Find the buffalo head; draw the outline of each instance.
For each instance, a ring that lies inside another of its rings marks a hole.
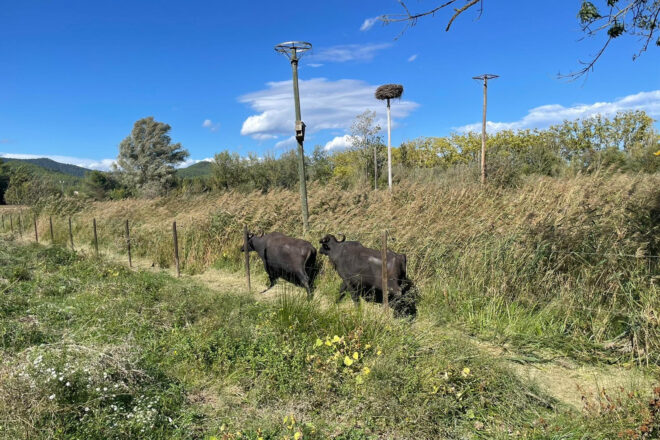
[[[320,253],[324,255],[329,255],[329,253],[336,245],[345,241],[346,239],[345,235],[341,234],[342,239],[338,240],[334,235],[328,234],[322,238],[319,242],[321,244]]]
[[[257,239],[263,238],[264,233],[261,229],[259,235],[256,235],[253,233],[248,232],[247,236],[248,252],[254,251],[256,250],[254,246],[255,237]],[[245,243],[243,243],[240,248],[240,252],[245,252]]]

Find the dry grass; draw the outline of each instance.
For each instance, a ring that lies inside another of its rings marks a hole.
[[[529,178],[516,188],[484,187],[470,183],[400,181],[392,193],[362,189],[345,190],[331,185],[310,185],[309,198],[311,232],[305,237],[315,244],[325,233],[342,233],[369,246],[378,247],[382,229],[389,230],[391,248],[408,255],[410,275],[422,288],[422,304],[441,321],[459,320],[473,327],[509,339],[546,343],[553,338],[562,346],[564,335],[578,335],[586,342],[614,347],[624,358],[658,362],[660,349],[657,311],[660,307],[657,293],[658,263],[660,252],[660,175],[593,174],[567,178]],[[212,267],[239,271],[241,264],[240,246],[242,225],[302,237],[298,192],[280,189],[264,194],[257,192],[246,194],[231,192],[186,198],[168,198],[95,203],[74,217],[76,242],[89,246],[92,240],[91,225],[93,216],[98,220],[101,248],[120,254],[125,252],[124,219],[130,220],[134,259],[144,258],[160,267],[172,266],[171,224],[177,220],[182,266],[187,274],[201,273]],[[56,242],[67,241],[65,220],[56,218]],[[41,237],[48,235],[47,222],[40,221]],[[325,281],[334,281],[327,265]]]

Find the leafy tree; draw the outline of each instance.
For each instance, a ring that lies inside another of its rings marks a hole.
[[[374,184],[374,188],[377,189],[378,169],[385,159],[383,149],[384,145],[380,135],[381,127],[375,122],[376,114],[374,111],[367,110],[356,117],[350,129],[350,138],[351,148],[355,153],[366,177],[373,176]]]
[[[119,154],[114,169],[118,171],[123,183],[130,188],[134,188],[144,195],[153,196],[161,194],[175,183],[175,165],[184,161],[189,155],[188,151],[182,148],[180,143],[173,144],[169,135],[171,127],[167,124],[155,121],[153,117],[148,117],[136,121],[130,135],[121,142],[119,148]]]
[[[83,191],[87,196],[99,201],[107,198],[112,190],[118,189],[120,185],[117,179],[110,173],[103,172],[94,170],[86,174],[83,184]]]
[[[319,145],[314,148],[310,163],[309,168],[309,176],[310,180],[326,183],[333,177],[333,164],[329,152]]]
[[[583,32],[588,36],[595,36],[605,32],[607,38],[597,55],[587,62],[583,62],[583,68],[571,73],[567,77],[575,78],[592,71],[595,64],[608,47],[611,41],[623,35],[637,36],[641,45],[638,51],[632,58],[635,59],[649,48],[650,43],[660,47],[660,38],[657,33],[660,26],[660,0],[605,0],[591,1],[583,0],[577,14],[581,24]],[[445,31],[449,31],[454,21],[462,14],[471,9],[478,9],[479,16],[483,11],[483,0],[440,0],[436,6],[416,13],[411,12],[404,0],[398,0],[405,12],[398,14],[389,14],[381,16],[380,20],[386,23],[402,22],[406,24],[406,28],[414,26],[420,18],[433,16],[451,8],[453,12],[447,22]]]
[[[10,173],[9,168],[6,163],[4,163],[0,158],[0,204],[6,204],[5,197],[5,193],[9,185],[10,177]]]
[[[34,175],[26,166],[19,166],[11,171],[8,187],[5,193],[5,199],[8,204],[23,205],[27,205],[32,207],[36,210],[40,209],[45,201],[52,197],[58,197],[62,194],[55,183],[49,179]]]
[[[212,163],[213,183],[216,188],[228,190],[232,188],[236,188],[244,184],[248,178],[247,173],[247,164],[242,162],[240,156],[236,153],[231,153],[228,151],[224,151],[216,154]]]

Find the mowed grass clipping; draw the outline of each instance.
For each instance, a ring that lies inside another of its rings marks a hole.
[[[42,438],[65,439],[289,439],[582,438],[612,438],[653,428],[657,415],[646,395],[613,393],[611,398],[598,396],[584,414],[565,407],[515,376],[506,366],[451,329],[432,323],[395,320],[369,305],[354,307],[323,306],[292,292],[261,303],[243,291],[212,291],[187,279],[175,279],[164,273],[138,272],[101,260],[84,258],[58,247],[24,246],[6,240],[0,241],[0,438],[12,439]]]

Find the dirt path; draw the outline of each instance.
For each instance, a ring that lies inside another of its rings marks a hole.
[[[471,337],[470,340],[483,351],[499,359],[523,380],[537,384],[539,388],[562,404],[581,410],[586,400],[598,399],[602,390],[606,390],[610,395],[623,390],[649,390],[658,379],[651,377],[650,373],[634,366],[581,364],[566,358],[541,359],[518,353],[514,349]],[[238,273],[210,268],[200,274],[191,276],[182,274],[181,278],[194,280],[221,294],[228,291],[248,294],[245,275]],[[304,290],[280,280],[274,288],[265,293],[259,293],[266,288],[258,273],[252,272],[252,293],[259,301],[274,301],[283,294],[292,293],[306,294]],[[175,268],[158,268],[151,260],[137,257],[132,259],[134,270],[145,270],[155,272],[165,272],[176,277]],[[127,256],[103,251],[102,257],[118,263],[128,265]],[[79,245],[76,250],[88,256],[94,255],[94,249]],[[332,307],[332,302],[327,297],[319,298],[321,307]],[[419,322],[415,325],[422,326],[425,330],[433,331],[428,322]],[[21,242],[26,243],[34,242],[24,235]],[[353,307],[347,301],[341,307]]]

